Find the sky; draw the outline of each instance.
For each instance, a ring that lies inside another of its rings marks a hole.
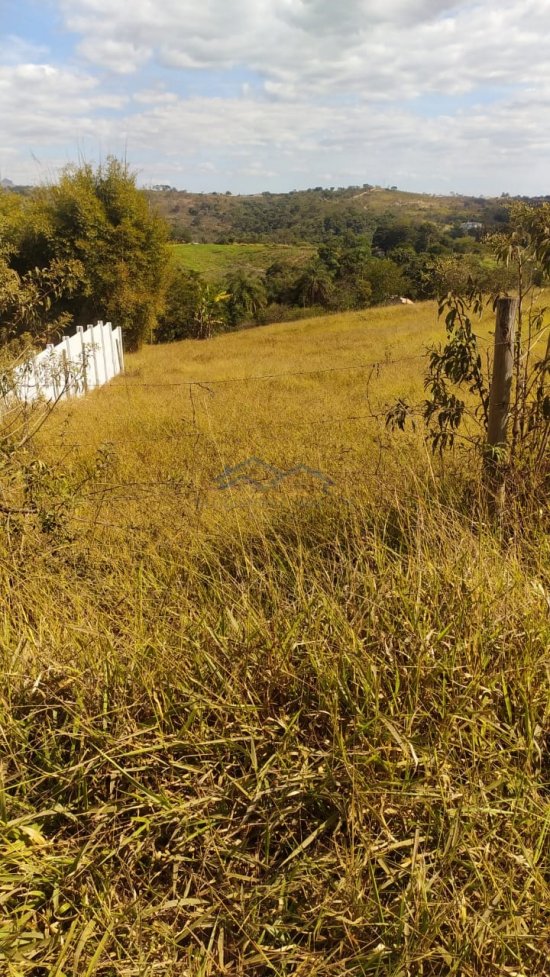
[[[283,0],[0,0],[0,177],[19,183],[40,183],[55,178],[62,167],[84,160],[94,164],[111,154],[128,160],[142,185],[166,184],[191,191],[279,192],[316,186],[378,185],[431,193],[508,194],[550,194],[550,0]]]

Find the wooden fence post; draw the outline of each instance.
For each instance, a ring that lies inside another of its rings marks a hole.
[[[502,454],[506,449],[512,385],[513,381],[515,328],[518,305],[518,298],[505,297],[497,299],[493,371],[490,390],[485,463],[486,483],[492,496],[500,490],[503,483],[504,469],[502,463]]]

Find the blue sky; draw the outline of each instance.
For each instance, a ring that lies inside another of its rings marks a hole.
[[[168,183],[184,190],[280,191],[307,186],[373,183],[437,193],[547,193],[550,152],[550,67],[545,53],[550,39],[550,5],[547,0],[340,0],[207,0],[200,5],[194,0],[40,0],[0,0],[0,175],[22,183],[49,179],[63,166],[82,157],[94,162],[110,153],[126,154],[143,184]]]

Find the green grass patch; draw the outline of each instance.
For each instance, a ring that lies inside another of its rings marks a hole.
[[[278,261],[299,265],[307,261],[314,252],[314,248],[307,245],[245,244],[198,244],[172,244],[173,252],[183,267],[201,273],[208,281],[219,282],[229,273],[238,269],[254,274],[260,274],[266,271],[269,266]]]

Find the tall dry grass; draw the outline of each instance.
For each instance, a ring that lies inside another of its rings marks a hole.
[[[0,802],[0,961],[8,977],[240,975],[345,975],[500,977],[550,973],[549,887],[550,565],[544,501],[528,525],[507,524],[499,533],[477,521],[467,496],[476,483],[460,457],[442,469],[426,456],[420,435],[386,449],[384,428],[373,417],[391,394],[421,390],[422,361],[411,359],[438,329],[433,308],[427,306],[343,316],[144,352],[130,359],[127,378],[52,417],[26,458],[32,477],[11,492],[26,492],[35,512],[5,520],[1,542],[0,650],[4,678],[0,703],[2,755]],[[304,470],[268,489],[265,469],[245,469],[262,484],[215,482],[220,472],[252,455],[286,470],[303,463],[331,478],[331,486]],[[273,373],[294,375],[239,383],[205,383]]]

